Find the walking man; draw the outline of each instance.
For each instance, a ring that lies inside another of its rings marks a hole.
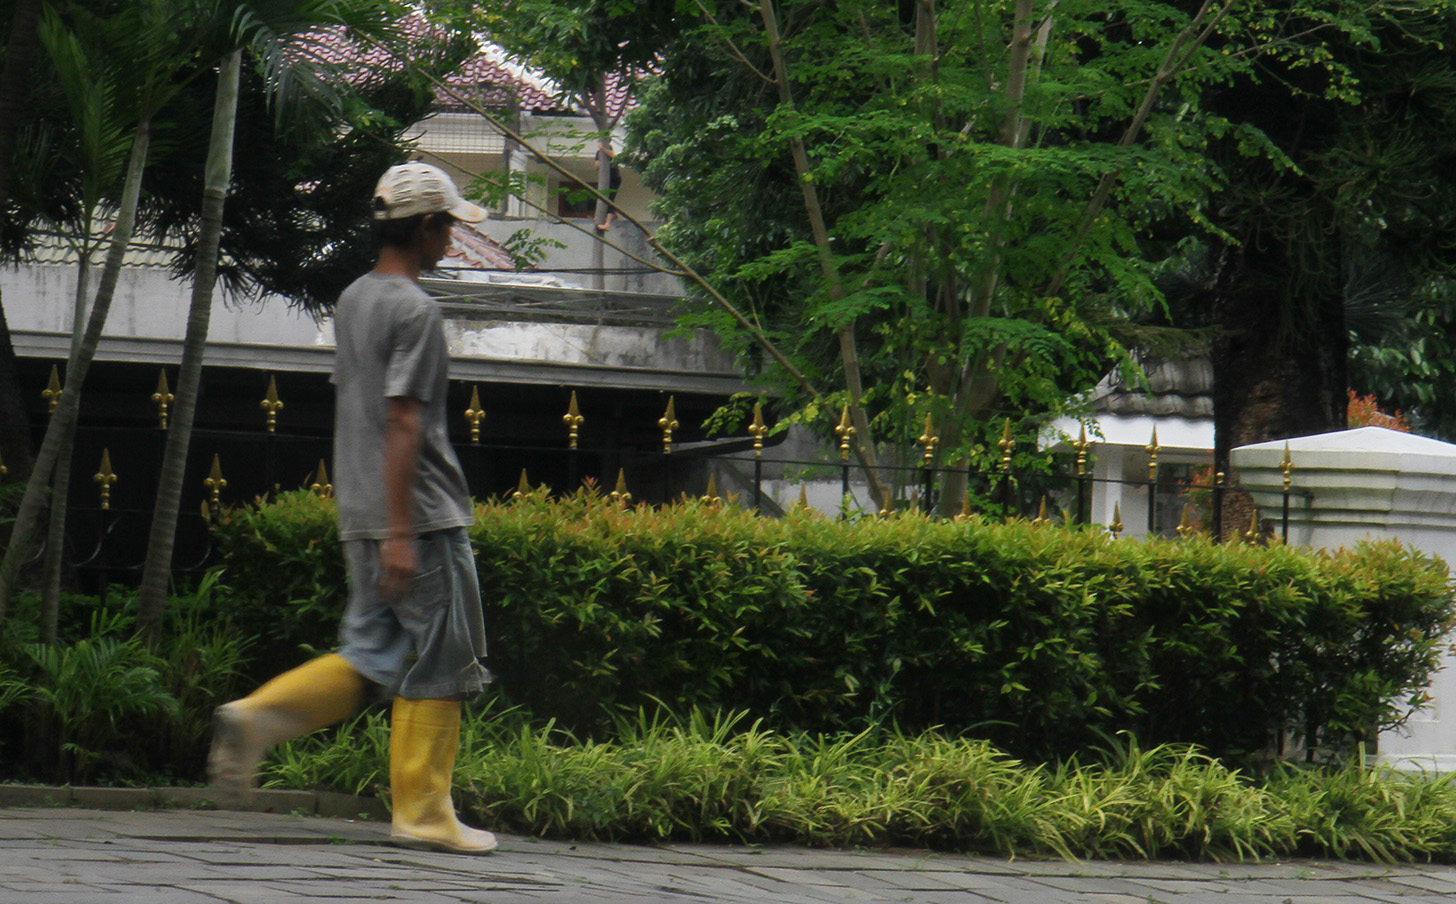
[[[210,780],[225,794],[246,794],[269,747],[353,715],[373,696],[393,696],[390,759],[393,840],[401,845],[464,853],[485,853],[497,845],[492,833],[463,826],[456,816],[450,795],[463,700],[478,694],[489,675],[480,663],[486,648],[479,591],[467,529],[473,522],[473,504],[447,434],[448,357],[441,314],[417,281],[444,256],[454,221],[480,222],[486,211],[464,200],[446,173],[425,163],[392,166],[378,182],[373,203],[379,246],[377,265],[343,291],[334,314],[336,341],[335,495],[349,581],[349,599],[341,624],[341,648],[272,679],[248,697],[218,707],[209,762]]]

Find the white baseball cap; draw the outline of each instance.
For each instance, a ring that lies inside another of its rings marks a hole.
[[[378,181],[374,195],[374,220],[396,220],[424,214],[447,213],[459,220],[475,223],[484,220],[488,214],[485,210],[463,198],[450,177],[437,167],[418,161],[390,167]]]

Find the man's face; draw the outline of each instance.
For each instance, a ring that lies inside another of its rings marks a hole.
[[[432,269],[444,256],[449,247],[454,218],[447,214],[436,214],[428,218],[421,227],[421,257],[422,269]]]

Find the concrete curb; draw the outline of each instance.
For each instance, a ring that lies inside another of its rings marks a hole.
[[[166,809],[218,810],[214,789],[203,787],[185,787],[137,788],[0,784],[0,808],[19,807],[72,807],[101,810],[126,811]],[[231,803],[226,809],[265,813],[293,813],[334,818],[388,820],[389,812],[383,801],[372,797],[361,797],[335,792],[264,789],[252,792],[245,801]]]

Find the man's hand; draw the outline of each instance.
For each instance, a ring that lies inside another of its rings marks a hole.
[[[401,536],[392,536],[380,542],[380,591],[382,599],[387,605],[394,605],[405,597],[410,585],[418,570],[418,562],[413,538]]]

